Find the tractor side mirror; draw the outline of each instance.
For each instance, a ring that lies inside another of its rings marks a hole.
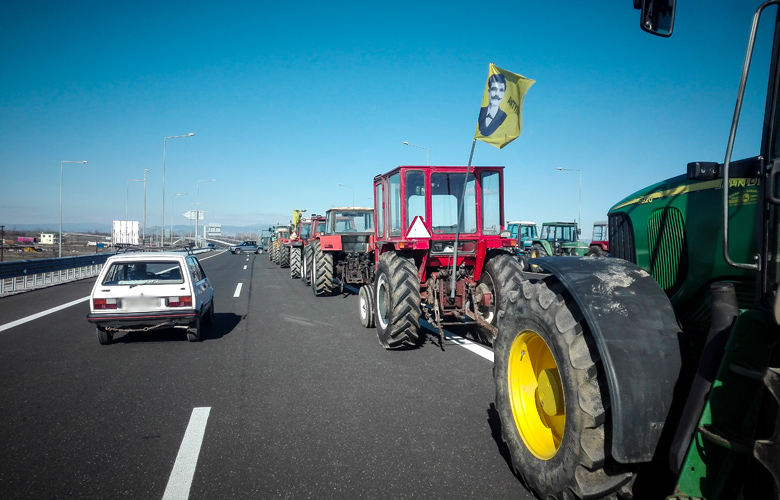
[[[640,26],[642,30],[658,36],[669,37],[672,35],[676,3],[676,0],[641,0],[641,11]]]

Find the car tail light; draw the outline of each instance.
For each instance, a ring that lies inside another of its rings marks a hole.
[[[167,307],[192,307],[192,300],[191,296],[179,296],[175,297],[167,297]]]
[[[101,299],[97,298],[93,300],[93,305],[95,309],[117,309],[117,298],[109,299]]]
[[[502,241],[502,246],[508,247],[512,247],[517,246],[517,239],[505,239],[503,240]]]

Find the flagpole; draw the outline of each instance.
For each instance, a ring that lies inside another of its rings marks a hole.
[[[473,141],[466,172],[458,211],[458,217],[456,227],[455,241],[454,245],[451,278],[452,287],[451,285],[450,299],[454,300],[455,296],[456,282],[455,276],[457,264],[460,223],[463,213],[465,198],[465,193],[475,148],[476,141],[476,137]]]

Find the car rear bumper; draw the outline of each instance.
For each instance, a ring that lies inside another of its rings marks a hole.
[[[102,327],[108,327],[128,329],[140,329],[165,325],[166,326],[188,326],[195,322],[198,313],[193,309],[186,309],[188,310],[156,312],[129,312],[123,313],[119,312],[91,313],[86,317],[88,321]]]

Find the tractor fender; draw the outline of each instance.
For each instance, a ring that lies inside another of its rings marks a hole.
[[[675,388],[682,366],[679,338],[682,334],[669,299],[658,284],[646,271],[627,261],[613,258],[570,257],[566,258],[545,257],[529,260],[539,265],[563,284],[579,307],[589,328],[602,362],[608,385],[612,419],[612,456],[620,463],[651,462],[671,408]]]

